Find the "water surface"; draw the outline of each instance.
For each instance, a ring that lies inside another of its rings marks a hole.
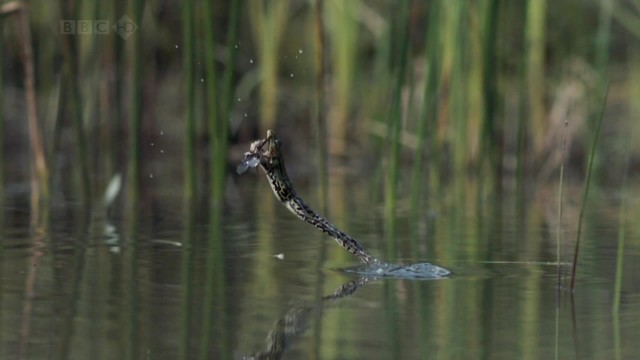
[[[452,184],[427,197],[418,217],[412,219],[408,197],[398,201],[395,238],[385,238],[382,200],[364,179],[349,177],[331,179],[330,219],[384,261],[406,264],[427,262],[448,268],[454,273],[446,279],[421,281],[380,277],[363,277],[350,271],[359,262],[327,237],[291,215],[275,201],[263,177],[245,174],[240,178],[231,174],[224,219],[217,229],[202,205],[191,220],[180,208],[181,196],[170,191],[150,191],[136,217],[118,211],[85,213],[76,203],[58,203],[51,209],[51,222],[39,232],[30,227],[30,213],[24,195],[7,194],[3,207],[0,277],[0,358],[5,359],[32,358],[75,359],[277,358],[292,359],[447,359],[633,358],[638,355],[637,339],[640,334],[640,239],[637,225],[628,223],[619,318],[612,315],[618,224],[619,199],[610,191],[594,191],[585,220],[577,289],[573,296],[566,290],[557,291],[555,201],[543,187],[533,188],[521,197],[508,189],[499,195],[464,184]],[[578,210],[567,200],[562,262],[570,262]],[[294,178],[300,194],[314,205],[315,186]],[[630,190],[629,212],[638,212],[640,191]],[[567,284],[568,266],[563,266],[563,284]]]

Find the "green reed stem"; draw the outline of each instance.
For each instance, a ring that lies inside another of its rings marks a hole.
[[[123,104],[124,79],[126,79],[124,61],[124,42],[119,39],[114,39],[114,67],[113,71],[114,81],[114,114],[112,130],[110,135],[111,139],[111,148],[115,149],[111,157],[112,164],[115,169],[124,169],[121,163],[125,157],[124,147],[119,145],[125,132],[125,125],[124,120],[126,116]],[[114,0],[114,14],[121,14],[125,12],[125,0]]]
[[[203,2],[204,18],[203,22],[205,35],[205,49],[207,76],[207,85],[206,94],[208,106],[211,160],[211,178],[210,233],[207,252],[203,310],[204,318],[199,357],[202,359],[209,358],[211,339],[220,339],[221,358],[226,359],[231,357],[228,344],[227,317],[226,311],[227,303],[225,296],[224,253],[224,246],[222,242],[223,209],[227,156],[229,103],[225,103],[233,92],[231,81],[231,75],[234,69],[236,55],[237,51],[235,46],[228,46],[228,62],[222,85],[222,101],[217,95],[217,74],[215,70],[214,27],[214,14],[209,2]],[[231,5],[230,21],[228,30],[229,44],[234,44],[237,36],[238,10],[238,1],[234,1]],[[216,328],[220,331],[219,336],[213,336],[214,326],[214,317],[218,323]]]
[[[210,358],[209,351],[213,337],[215,288],[216,268],[216,260],[221,261],[221,254],[217,252],[215,248],[220,246],[221,232],[220,226],[222,214],[220,210],[223,204],[223,199],[220,189],[224,189],[223,177],[218,176],[220,172],[224,173],[227,158],[221,156],[220,138],[226,138],[226,134],[221,132],[221,127],[219,115],[218,98],[216,89],[217,83],[217,75],[215,69],[215,42],[213,20],[214,15],[210,1],[201,2],[202,10],[202,30],[204,42],[204,48],[206,76],[206,100],[209,136],[211,181],[210,216],[210,234],[206,259],[206,268],[204,284],[203,309],[203,325],[200,344],[199,359]]]
[[[125,338],[122,358],[126,360],[139,359],[139,352],[140,326],[139,322],[140,316],[140,292],[138,288],[139,270],[138,238],[139,230],[139,214],[134,210],[127,219],[129,221],[128,232],[126,238],[132,240],[127,243],[126,252],[124,255],[125,266],[124,274],[125,272],[124,282],[126,287],[123,291],[125,295],[126,313],[125,322],[126,320],[125,330],[123,334]],[[133,200],[132,204],[137,204],[137,200]]]
[[[450,130],[453,135],[451,139],[451,149],[452,167],[457,177],[462,178],[465,165],[465,158],[467,147],[466,125],[467,121],[465,114],[466,108],[466,100],[467,78],[464,63],[465,56],[463,52],[467,50],[468,43],[463,33],[461,23],[466,23],[463,18],[464,11],[462,2],[442,2],[442,30],[443,42],[442,57],[444,77],[448,82],[449,87],[445,94],[447,108],[449,115]]]
[[[4,56],[0,55],[0,205],[4,205],[4,167],[5,163],[4,152],[4,100],[4,62],[3,64]],[[4,20],[0,16],[0,54],[4,54]],[[4,228],[2,220],[4,215],[0,211],[0,228]],[[2,318],[0,313],[0,323],[2,323]],[[0,249],[0,256],[2,253],[2,249]],[[0,300],[0,309],[2,305]],[[0,276],[2,272],[0,268]],[[2,259],[1,255],[0,259]],[[2,279],[1,275],[0,279]]]
[[[195,98],[194,39],[194,0],[186,0],[183,4],[183,17],[182,21],[183,31],[183,72],[184,92],[185,96],[184,101],[184,116],[185,120],[184,137],[184,157],[185,161],[184,176],[184,180],[185,202],[190,203],[195,199],[196,187],[196,134],[195,111]]]
[[[182,216],[185,220],[182,246],[181,267],[181,315],[179,351],[179,359],[185,360],[192,359],[191,352],[192,333],[193,312],[194,280],[193,272],[195,257],[194,249],[196,216],[195,205],[193,201],[188,201],[193,199],[188,199]],[[185,1],[190,3],[190,0]]]
[[[557,288],[560,289],[561,285],[561,276],[560,253],[561,243],[562,239],[562,235],[563,205],[563,192],[564,170],[565,160],[566,138],[568,124],[568,120],[565,120],[563,131],[561,154],[560,174],[558,194],[558,207],[557,230],[556,258],[557,272]]]
[[[66,60],[65,59],[66,66],[65,75],[68,79],[68,88],[71,93],[71,100],[73,108],[71,112],[73,120],[73,127],[75,138],[76,147],[75,152],[76,161],[80,177],[80,196],[82,203],[89,204],[91,198],[89,184],[88,155],[83,125],[83,111],[82,98],[80,94],[80,88],[78,70],[79,69],[77,44],[72,40],[67,40]],[[65,36],[64,39],[71,39],[71,36]]]
[[[316,47],[316,92],[315,119],[314,123],[316,136],[318,169],[319,195],[319,202],[320,208],[323,213],[327,213],[328,190],[327,171],[327,132],[324,112],[325,106],[325,96],[324,92],[325,86],[325,43],[323,10],[324,4],[324,0],[316,0],[315,7]]]
[[[248,2],[249,6],[249,13],[254,32],[254,36],[259,52],[259,59],[260,75],[261,79],[259,91],[260,91],[261,107],[260,112],[261,116],[260,133],[263,134],[269,129],[273,129],[276,124],[279,76],[278,78],[279,58],[278,53],[289,10],[289,0],[282,0],[273,2],[253,1]],[[237,44],[228,44],[228,46],[234,46]]]
[[[597,118],[596,125],[591,145],[588,163],[588,167],[586,177],[586,181],[583,193],[581,206],[579,215],[577,232],[572,267],[571,285],[570,288],[572,292],[575,288],[575,284],[577,265],[579,253],[581,234],[582,224],[588,198],[591,177],[595,154],[595,151],[601,128],[602,120],[607,100],[609,88],[609,82],[607,81],[602,98],[601,107]]]
[[[600,7],[598,31],[596,37],[596,66],[599,71],[605,71],[608,65],[609,48],[611,33],[611,27],[613,8],[613,0],[600,0]]]
[[[483,19],[483,67],[482,89],[484,98],[484,109],[483,124],[481,142],[481,157],[485,154],[494,174],[501,178],[502,167],[503,149],[499,141],[495,141],[500,138],[498,119],[496,113],[498,94],[496,73],[498,34],[497,30],[499,18],[499,0],[489,0],[489,3],[485,5],[485,9]]]
[[[527,73],[527,86],[529,118],[533,147],[536,152],[540,151],[544,142],[545,121],[544,94],[545,96],[544,83],[544,63],[546,8],[547,0],[529,0],[527,5],[525,34],[527,47],[526,52],[527,65],[526,69]]]
[[[237,43],[242,1],[238,0],[231,0],[230,7],[230,17],[229,29],[227,36],[227,45],[228,53],[225,71],[223,75],[223,92],[222,96],[223,100],[221,119],[224,133],[228,133],[229,116],[234,93],[233,90],[234,88],[232,84],[235,68],[238,49],[232,45]]]
[[[626,140],[626,156],[621,187],[621,202],[619,220],[618,240],[616,264],[616,269],[614,287],[614,295],[612,311],[614,317],[618,317],[619,315],[621,295],[623,270],[624,253],[626,234],[626,224],[627,208],[628,176],[631,153],[631,142],[633,130],[633,126],[630,119],[629,129]]]
[[[35,84],[34,59],[31,32],[29,22],[30,19],[28,6],[22,6],[17,14],[18,27],[18,31],[21,38],[21,59],[23,63],[23,75],[27,109],[28,129],[32,155],[32,200],[49,199],[50,192],[49,175],[49,171],[46,160],[45,148],[38,118]],[[37,204],[31,204],[38,208]]]
[[[141,153],[142,119],[143,115],[142,110],[142,64],[143,48],[142,35],[139,31],[129,39],[127,45],[132,46],[127,49],[130,54],[130,61],[132,68],[132,84],[131,82],[132,95],[129,118],[128,175],[128,190],[129,194],[128,199],[131,202],[129,211],[136,213],[139,201]],[[131,5],[132,17],[137,24],[141,24],[142,18],[143,0],[133,0]]]
[[[324,4],[324,0],[315,0],[315,9],[316,71],[316,91],[315,114],[314,123],[317,147],[316,156],[318,163],[318,195],[321,212],[326,214],[328,211],[328,195],[327,132],[325,113],[325,53]],[[319,309],[313,312],[312,325],[313,332],[311,345],[313,358],[320,358],[322,344],[321,340],[323,323],[322,320],[322,311]],[[323,271],[319,270],[317,272],[315,286],[315,298],[321,298],[325,281],[325,275]],[[322,269],[325,261],[327,252],[326,247],[327,242],[323,241],[320,246],[315,269]]]
[[[5,164],[4,149],[4,83],[4,56],[0,55],[0,210],[0,229],[5,229],[4,215],[5,203],[5,195],[4,168]],[[0,54],[3,54],[5,50],[4,45],[4,19],[0,16]],[[4,288],[5,285],[4,266],[0,266],[0,288]],[[5,309],[4,292],[0,292],[0,309]],[[4,263],[4,244],[0,248],[0,262]],[[0,311],[0,324],[4,324],[4,311]],[[0,333],[0,343],[5,343],[5,339],[4,334]]]
[[[215,56],[214,15],[210,1],[201,2],[203,15],[202,18],[204,45],[205,64],[206,74],[206,101],[208,121],[208,128],[210,136],[210,143],[212,192],[220,186],[219,181],[220,177],[216,176],[221,169],[224,173],[224,167],[219,166],[225,162],[226,158],[222,156],[227,154],[219,154],[223,150],[219,141],[226,141],[227,134],[223,132],[223,122],[226,123],[226,119],[220,119],[220,103],[216,86],[218,77],[215,69],[216,61]],[[216,203],[222,200],[214,196],[212,199]]]
[[[429,127],[430,124],[435,125],[437,121],[433,120],[437,115],[439,78],[440,72],[440,52],[439,34],[440,2],[436,2],[431,3],[428,26],[427,27],[426,45],[427,57],[425,68],[425,83],[422,114],[418,121],[417,130],[416,128],[418,141],[414,155],[414,161],[412,175],[412,183],[411,187],[412,191],[411,217],[416,225],[418,223],[417,219],[419,215],[421,196],[418,195],[425,186],[423,175],[425,148],[425,144],[429,143],[429,146],[435,140],[435,136],[428,136],[435,132],[436,126]],[[435,155],[433,151],[428,154],[432,157]]]
[[[349,118],[354,96],[354,91],[353,87],[355,78],[358,43],[359,27],[356,17],[357,10],[361,5],[359,0],[349,1],[331,1],[327,7],[327,18],[330,22],[328,28],[332,46],[330,51],[332,71],[332,94],[331,113],[328,118],[329,136],[329,147],[332,154],[343,156],[347,155],[348,146],[347,142]]]
[[[398,68],[395,72],[395,82],[392,95],[392,101],[388,121],[388,133],[390,141],[389,162],[385,192],[385,217],[387,224],[387,243],[391,251],[387,256],[394,257],[395,240],[391,237],[395,232],[395,212],[397,195],[396,193],[399,171],[400,134],[402,115],[402,92],[407,64],[409,47],[408,23],[404,20],[408,18],[410,1],[402,1],[399,17],[396,19],[397,33],[392,32],[389,41],[394,42],[399,39],[399,46],[397,50],[397,54],[396,63],[391,65]]]
[[[620,314],[621,295],[626,234],[627,216],[627,210],[628,174],[631,155],[630,139],[633,139],[633,126],[630,121],[630,128],[627,133],[626,144],[626,158],[623,172],[623,176],[620,195],[621,201],[619,218],[618,239],[616,259],[616,268],[613,293],[614,293],[612,309],[614,349],[614,358],[618,360],[622,358],[621,353]]]

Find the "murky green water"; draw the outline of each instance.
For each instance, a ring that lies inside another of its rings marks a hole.
[[[251,174],[231,178],[222,229],[214,230],[205,208],[199,209],[191,223],[181,211],[181,194],[168,191],[148,191],[138,217],[94,211],[90,217],[74,203],[58,203],[51,209],[51,223],[41,233],[30,230],[28,204],[22,195],[8,194],[3,208],[0,277],[0,358],[95,359],[257,358],[312,359],[501,359],[634,358],[639,353],[640,317],[640,230],[632,219],[627,227],[620,317],[612,317],[619,205],[616,195],[607,190],[594,191],[585,220],[577,289],[573,297],[566,291],[556,292],[556,237],[555,186],[527,190],[521,200],[509,189],[498,196],[472,182],[453,184],[432,192],[417,222],[410,218],[409,197],[399,200],[396,238],[385,240],[381,201],[364,177],[332,178],[330,218],[382,259],[395,262],[433,262],[455,272],[450,279],[430,281],[361,278],[344,270],[358,261],[313,228],[295,218],[274,201],[264,177]],[[580,184],[568,190],[562,262],[568,262],[573,249]],[[315,188],[295,178],[299,193],[314,205]],[[640,192],[630,191],[629,214],[638,213]],[[390,259],[387,250],[398,254]]]

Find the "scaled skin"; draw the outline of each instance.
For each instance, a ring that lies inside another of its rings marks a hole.
[[[280,146],[282,145],[272,130],[268,130],[266,138],[252,143],[250,147],[250,152],[246,154],[245,160],[252,156],[259,156],[260,160],[260,165],[263,170],[276,197],[290,211],[299,218],[313,225],[320,230],[334,238],[338,243],[351,253],[357,256],[364,264],[369,264],[375,261],[354,238],[341,231],[326,219],[320,216],[316,213],[297,195],[287,174]]]

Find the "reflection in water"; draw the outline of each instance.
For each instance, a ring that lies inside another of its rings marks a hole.
[[[280,359],[288,347],[307,330],[310,315],[332,305],[335,305],[338,300],[352,295],[358,288],[375,279],[374,277],[362,277],[358,279],[348,282],[341,286],[331,295],[323,296],[317,304],[312,306],[297,306],[291,309],[281,318],[276,322],[267,337],[267,346],[266,350],[247,356],[241,358],[245,360],[266,359]]]
[[[88,228],[74,204],[57,204],[45,234],[31,233],[29,212],[14,198],[5,203],[0,249],[0,359],[32,358],[87,359],[99,354],[101,359],[168,359],[191,358],[232,359],[234,354],[264,358],[368,359],[511,358],[572,358],[576,354],[596,358],[635,358],[639,315],[638,226],[628,223],[619,322],[611,314],[616,245],[617,226],[608,198],[595,199],[593,212],[587,213],[586,244],[574,300],[564,296],[558,303],[555,284],[556,270],[548,264],[555,259],[555,237],[541,206],[548,201],[526,202],[522,216],[516,211],[503,211],[495,206],[513,206],[513,194],[507,193],[501,200],[461,206],[460,199],[482,199],[478,196],[452,197],[446,187],[441,200],[436,198],[439,215],[417,233],[417,255],[409,246],[408,212],[398,211],[397,257],[384,256],[396,262],[411,263],[428,257],[453,266],[456,274],[445,281],[408,281],[376,275],[379,280],[355,291],[363,280],[350,283],[324,298],[327,284],[340,285],[328,269],[344,267],[343,250],[331,245],[325,261],[319,261],[320,234],[312,231],[277,205],[265,184],[242,177],[239,183],[243,208],[226,208],[222,223],[216,223],[208,216],[193,217],[175,206],[182,196],[161,198],[132,217],[91,217]],[[374,208],[355,212],[370,203],[365,182],[347,184],[352,191],[345,191],[348,216],[343,226],[384,249],[380,214]],[[638,213],[637,203],[629,201],[629,210]],[[272,255],[285,253],[284,260],[273,259]],[[354,280],[359,269],[347,269]],[[311,192],[302,185],[301,194]],[[353,292],[352,298],[338,301]]]

